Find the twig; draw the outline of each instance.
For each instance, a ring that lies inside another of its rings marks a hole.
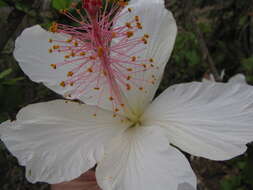
[[[26,14],[23,12],[16,9],[14,9],[9,15],[7,21],[7,23],[2,25],[1,30],[0,47],[0,52],[2,52],[2,51],[9,40],[12,37],[20,23],[21,23]],[[30,1],[28,2],[33,4],[34,0],[28,0]],[[12,2],[9,2],[9,5],[12,5]]]
[[[204,61],[208,66],[210,70],[214,77],[214,78],[217,82],[221,82],[222,80],[215,65],[214,61],[210,53],[205,40],[202,32],[198,26],[195,18],[191,10],[193,10],[192,1],[190,0],[182,0],[184,5],[185,5],[185,11],[184,11],[188,19],[187,19],[191,24],[196,35],[197,35],[198,43],[199,41],[200,50],[202,53],[203,59]]]
[[[190,15],[190,20],[193,26],[194,32],[196,33],[198,41],[199,41],[200,49],[202,53],[203,59],[208,65],[216,81],[221,82],[222,80],[215,65],[214,61],[209,51],[203,35],[203,34],[196,23],[196,21],[193,15]]]
[[[10,13],[10,14],[7,21],[8,21],[7,23],[2,26],[1,30],[0,47],[0,52],[1,52],[9,40],[15,32],[17,27],[22,21],[25,15],[24,13],[15,9]]]

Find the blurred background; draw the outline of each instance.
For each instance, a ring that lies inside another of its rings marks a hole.
[[[244,73],[249,84],[253,84],[253,4],[252,0],[165,0],[167,8],[171,10],[176,18],[179,30],[173,55],[168,64],[158,94],[170,85],[183,82],[200,81],[212,74],[217,81],[222,81],[226,82],[230,77],[238,73]],[[46,28],[54,21],[63,22],[68,22],[65,18],[58,13],[60,9],[69,7],[73,0],[0,0],[0,122],[10,119],[15,119],[17,111],[26,105],[55,99],[61,97],[40,84],[36,84],[30,81],[20,69],[13,57],[14,42],[23,29],[36,24],[40,24]],[[186,155],[189,159],[194,170],[198,177],[198,186],[199,190],[253,190],[253,144],[248,144],[249,150],[243,155],[230,161],[222,162],[217,162]],[[0,190],[44,190],[49,189],[48,184],[29,184],[24,177],[24,168],[19,166],[16,159],[6,150],[2,142],[0,140]],[[224,72],[224,77],[220,75]]]

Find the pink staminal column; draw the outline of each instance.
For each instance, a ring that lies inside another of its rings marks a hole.
[[[125,108],[125,102],[122,94],[122,90],[129,91],[136,88],[145,93],[144,84],[154,84],[156,79],[155,75],[147,79],[136,77],[138,72],[146,72],[151,69],[156,69],[153,58],[144,59],[137,57],[146,49],[150,36],[144,32],[140,35],[139,31],[143,30],[141,19],[138,15],[133,15],[132,18],[121,26],[111,27],[116,23],[118,19],[132,13],[133,9],[129,7],[126,12],[121,10],[128,4],[124,1],[106,0],[103,6],[102,0],[83,0],[82,9],[78,9],[74,4],[71,10],[63,10],[60,12],[69,18],[77,24],[74,26],[63,24],[53,23],[50,29],[51,32],[64,34],[70,37],[66,40],[61,40],[49,39],[49,42],[53,44],[48,53],[61,53],[64,57],[64,62],[52,63],[51,66],[54,69],[68,65],[72,66],[70,70],[66,73],[66,79],[59,84],[63,89],[70,85],[72,90],[68,93],[68,97],[74,99],[84,95],[88,95],[91,91],[96,91],[99,95],[97,104],[99,105],[105,90],[105,88],[109,88],[110,94],[108,98],[112,105],[115,117],[120,110]]]

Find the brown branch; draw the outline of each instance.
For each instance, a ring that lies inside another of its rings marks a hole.
[[[197,36],[198,42],[199,40],[200,49],[202,53],[203,59],[205,61],[214,77],[216,81],[221,82],[222,80],[215,65],[214,61],[209,51],[203,35],[203,34],[196,23],[196,21],[193,15],[188,15],[191,17],[189,17],[193,27],[193,29]]]
[[[2,51],[11,37],[12,37],[20,23],[22,22],[24,17],[25,17],[26,13],[25,13],[14,8],[14,9],[9,15],[7,19],[7,20],[6,24],[3,24],[1,28],[0,48],[0,52],[2,52]],[[27,3],[33,4],[34,0],[26,0]],[[12,5],[10,1],[9,4],[10,5]]]
[[[192,13],[193,8],[192,1],[190,0],[182,0],[182,4],[184,5],[184,11],[185,17],[186,17],[188,22],[190,22],[194,31],[194,32],[197,36],[198,42],[199,42],[200,50],[202,54],[203,61],[206,63],[214,77],[217,82],[221,82],[222,80],[215,65],[214,61],[210,53],[207,45],[203,34],[199,27],[193,14]]]
[[[15,32],[17,27],[22,21],[25,15],[25,13],[14,9],[10,14],[8,17],[7,22],[7,23],[2,25],[1,31],[0,46],[0,52],[2,51],[9,40],[13,35]]]

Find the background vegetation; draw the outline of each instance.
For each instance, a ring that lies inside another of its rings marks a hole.
[[[238,73],[244,73],[249,84],[253,84],[253,4],[252,0],[167,0],[166,5],[175,15],[179,28],[175,49],[171,59],[167,66],[163,81],[159,89],[159,93],[169,86],[176,83],[187,82],[195,80],[200,81],[205,76],[212,73],[218,81],[226,81],[232,76]],[[12,55],[14,44],[16,38],[24,28],[38,23],[46,27],[54,20],[66,21],[58,13],[58,9],[68,7],[72,1],[70,0],[0,0],[0,122],[10,119],[14,119],[18,110],[29,104],[55,99],[60,97],[42,85],[31,82],[23,73],[18,66]],[[248,144],[249,150],[243,155],[230,161],[222,162],[215,162],[208,160],[187,155],[199,179],[199,190],[249,190],[253,189],[253,146]],[[33,185],[28,183],[24,176],[24,169],[18,165],[16,159],[10,155],[0,141],[0,190],[31,190],[35,189],[39,190],[48,189],[48,184],[39,184]],[[226,72],[224,78],[219,76],[223,70]]]

